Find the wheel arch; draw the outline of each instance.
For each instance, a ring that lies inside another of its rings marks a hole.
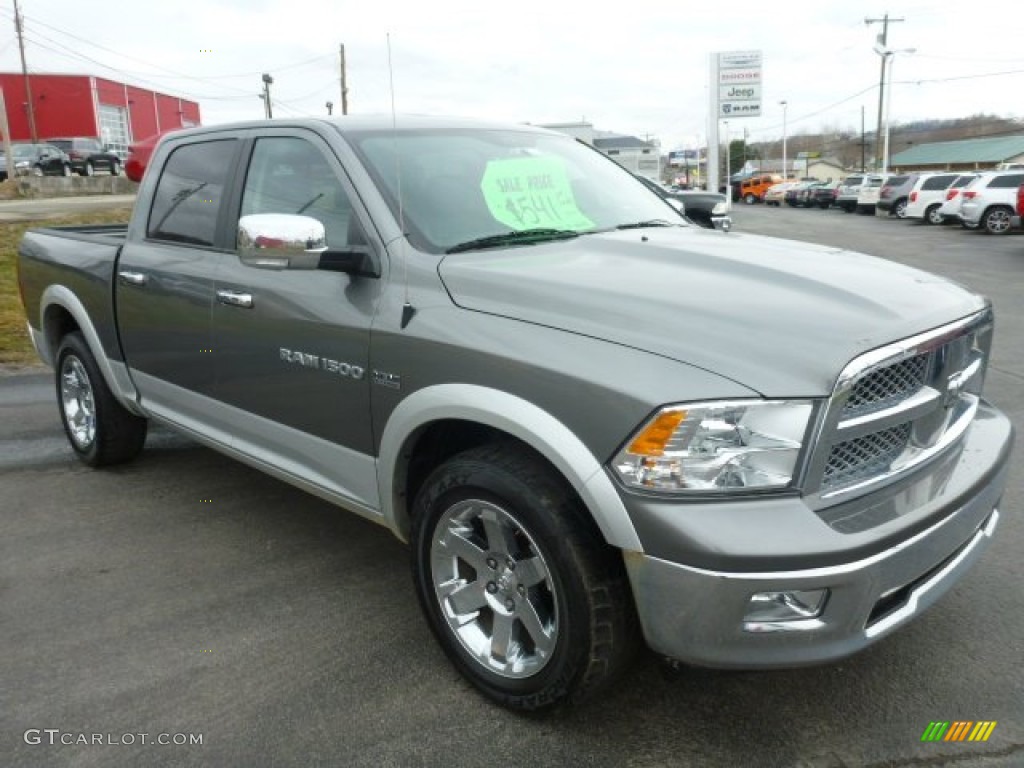
[[[80,331],[107,385],[119,403],[132,413],[141,416],[147,415],[137,406],[137,393],[127,373],[126,367],[120,364],[112,364],[104,352],[102,342],[84,306],[75,294],[64,285],[51,285],[44,290],[40,303],[40,322],[41,334],[32,334],[40,358],[53,368],[56,363],[56,353],[62,338],[70,332]]]
[[[623,549],[642,551],[642,546],[631,520],[603,466],[569,428],[548,412],[517,396],[490,388],[466,384],[442,384],[421,389],[405,398],[390,416],[383,432],[378,457],[378,481],[382,514],[385,523],[404,541],[409,541],[411,502],[416,489],[431,469],[452,455],[490,440],[509,439],[519,442],[543,458],[566,480],[579,497],[608,544]]]

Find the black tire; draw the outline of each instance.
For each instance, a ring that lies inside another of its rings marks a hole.
[[[757,196],[752,193],[748,193],[744,196],[743,201],[748,205],[752,205],[758,202]]]
[[[95,172],[95,169],[92,161],[87,161],[83,167],[82,175],[90,177],[94,176]]]
[[[76,331],[66,335],[59,344],[56,361],[56,388],[58,407],[63,427],[72,447],[80,459],[89,466],[98,467],[126,462],[136,457],[143,448],[147,429],[147,420],[130,413],[115,399],[102,376],[96,362],[81,333]]]
[[[926,209],[924,216],[924,221],[931,225],[941,225],[944,221],[944,216],[939,212],[941,208],[941,204],[933,204]]]
[[[1011,208],[1004,206],[995,206],[986,210],[980,222],[986,233],[993,235],[1006,235],[1012,230],[1011,219],[1015,212]]]
[[[412,570],[418,598],[430,627],[444,651],[463,676],[490,699],[506,707],[522,711],[546,709],[591,694],[624,670],[639,642],[637,623],[620,553],[609,547],[571,489],[552,468],[524,448],[510,444],[492,444],[469,450],[450,459],[427,478],[415,499],[412,528]]]
[[[72,167],[68,164],[64,164],[62,170],[63,176],[68,177],[72,176]]]
[[[115,160],[112,162],[110,171],[112,176],[119,176],[121,173],[121,166],[119,160]]]
[[[40,164],[36,164],[32,169],[32,175],[37,176],[35,177],[40,177],[44,176],[44,170]]]
[[[895,202],[892,211],[894,216],[900,219],[905,219],[908,202],[907,198],[901,198]]]

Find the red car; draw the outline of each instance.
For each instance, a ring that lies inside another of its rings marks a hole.
[[[124,168],[126,176],[133,181],[137,182],[141,181],[153,152],[160,140],[173,131],[163,131],[133,144],[129,146],[128,153]]]

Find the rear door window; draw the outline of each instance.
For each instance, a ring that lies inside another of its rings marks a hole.
[[[928,191],[943,190],[949,187],[956,177],[949,175],[940,175],[938,176],[930,177],[925,180],[921,188]]]
[[[1024,183],[1024,174],[1018,174],[1008,174],[994,177],[988,186],[991,188],[998,188],[1002,189],[1009,188],[1017,188],[1020,184]]]
[[[147,228],[147,238],[201,246],[214,246],[218,219],[223,200],[223,195],[238,142],[232,139],[190,143],[173,150],[164,166],[156,190]]]

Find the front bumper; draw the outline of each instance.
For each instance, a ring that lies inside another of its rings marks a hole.
[[[850,534],[834,530],[797,498],[770,502],[758,510],[731,505],[710,512],[678,504],[675,510],[676,542],[668,542],[664,508],[656,525],[646,524],[640,511],[638,532],[656,532],[663,540],[660,550],[625,554],[625,561],[646,641],[655,652],[692,664],[726,668],[763,668],[800,666],[837,659],[855,653],[914,618],[940,598],[976,562],[991,541],[1001,516],[997,508],[1005,485],[1013,431],[1007,419],[986,405],[955,455],[914,472],[913,478],[896,489],[861,497],[862,503],[900,512],[893,518],[867,531]],[[792,621],[760,623],[745,621],[754,593],[829,590],[820,615]],[[666,558],[673,551],[692,550],[691,556]],[[802,517],[803,534],[793,538]],[[871,540],[885,545],[870,550]]]

